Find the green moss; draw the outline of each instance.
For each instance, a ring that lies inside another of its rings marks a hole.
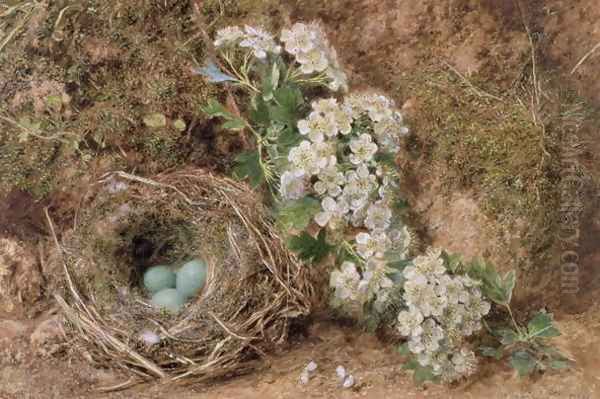
[[[539,256],[535,263],[543,264],[543,257],[550,256],[545,251],[553,237],[547,232],[555,227],[558,219],[557,206],[559,198],[558,188],[560,163],[558,154],[560,141],[560,129],[549,129],[533,122],[527,102],[521,103],[517,92],[505,93],[502,102],[476,91],[456,76],[443,71],[429,70],[417,76],[408,77],[396,82],[398,90],[405,91],[418,101],[418,113],[410,122],[417,134],[410,144],[413,159],[425,155],[424,163],[432,168],[432,174],[440,177],[443,185],[449,192],[458,189],[471,189],[475,194],[484,212],[501,226],[510,227],[518,223],[526,225],[525,244],[534,257]],[[482,86],[482,81],[475,76],[472,82]]]

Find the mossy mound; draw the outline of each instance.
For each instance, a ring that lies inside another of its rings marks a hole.
[[[94,362],[102,366],[123,368],[141,377],[135,381],[159,378],[175,381],[188,377],[200,380],[231,374],[250,368],[258,356],[285,342],[292,321],[309,313],[307,272],[288,251],[275,233],[258,196],[244,185],[225,178],[215,177],[201,170],[185,170],[180,172],[162,175],[150,180],[122,173],[111,174],[99,183],[99,190],[86,204],[78,219],[76,228],[64,238],[65,290],[57,299],[63,309],[72,335]],[[209,265],[208,282],[201,292],[178,314],[169,313],[151,306],[149,294],[140,286],[141,272],[150,265],[179,263],[194,257],[204,258]],[[149,342],[143,334],[150,334],[159,343]]]

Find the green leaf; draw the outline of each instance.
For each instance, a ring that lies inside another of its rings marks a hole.
[[[552,360],[549,365],[550,367],[551,368],[557,370],[568,368],[570,367],[570,363],[568,361],[564,360]]]
[[[418,361],[415,359],[410,359],[409,361],[405,362],[402,366],[403,369],[408,370],[414,370],[421,366],[419,365]]]
[[[396,158],[397,154],[392,152],[379,152],[374,155],[375,162],[376,160],[378,164],[385,165],[394,169],[397,167],[396,164]]]
[[[505,274],[504,278],[500,277],[500,276],[492,265],[482,261],[475,261],[470,266],[467,272],[469,276],[482,282],[482,291],[487,297],[496,303],[502,305],[507,306],[511,300],[516,278],[515,272],[511,271]]]
[[[553,321],[551,315],[547,313],[543,312],[539,312],[530,320],[527,327],[528,329],[528,333],[530,338],[537,338],[535,337],[546,338],[555,337],[561,335],[558,329],[553,325]]]
[[[290,86],[283,86],[273,92],[275,103],[276,105],[269,106],[269,113],[271,120],[273,120],[295,128],[300,117],[299,113],[300,111],[300,107],[303,102],[303,97],[301,91],[297,88]]]
[[[302,260],[313,263],[317,263],[328,255],[334,247],[326,242],[326,234],[323,228],[318,234],[316,239],[311,236],[306,231],[297,236],[292,236],[289,241],[289,245],[290,249],[298,254],[298,257]]]
[[[266,126],[270,125],[271,121],[269,113],[269,108],[264,100],[261,96],[255,96],[252,101],[252,106],[250,112],[250,119],[254,125],[259,125]]]
[[[290,201],[286,201],[278,210],[278,221],[285,230],[292,229],[302,230],[306,228],[314,216],[320,211],[321,207],[320,203],[317,199],[307,196],[301,199]]]
[[[431,367],[423,367],[419,365],[418,366],[418,367],[414,369],[413,379],[416,385],[421,385],[426,382],[429,381],[435,381],[437,380],[437,376],[433,374],[433,371]]]
[[[512,353],[510,363],[513,368],[518,372],[519,376],[523,376],[527,375],[531,373],[535,370],[536,366],[536,361],[528,352],[524,351],[516,351]]]
[[[232,119],[236,117],[228,111],[222,104],[217,101],[213,99],[209,99],[206,106],[202,107],[201,106],[201,110],[207,114],[210,118],[219,117],[223,117],[227,119]]]
[[[247,179],[250,185],[254,188],[258,186],[266,180],[260,164],[260,157],[258,151],[249,151],[239,154],[235,159],[234,176],[240,180]]]
[[[501,343],[506,346],[506,345],[510,345],[518,341],[519,340],[519,336],[517,332],[511,329],[507,328],[502,328],[493,331],[493,334],[498,337]]]
[[[457,273],[461,269],[463,265],[461,256],[458,254],[450,254],[445,251],[442,251],[442,257],[444,260],[445,265],[448,271],[452,273]]]
[[[408,343],[404,343],[404,344],[398,346],[397,350],[400,355],[403,356],[409,356],[411,353],[408,347]]]
[[[160,113],[154,113],[147,115],[143,118],[143,122],[149,127],[154,128],[158,128],[166,126],[167,122],[166,116],[164,114]]]
[[[501,348],[495,348],[487,346],[481,346],[480,345],[479,350],[482,356],[491,357],[495,358],[496,360],[500,360],[502,357],[503,353]]]
[[[221,128],[228,130],[238,131],[243,130],[246,126],[246,124],[244,120],[240,118],[235,118],[226,122],[221,125]]]

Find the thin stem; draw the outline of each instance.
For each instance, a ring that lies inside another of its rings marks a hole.
[[[257,93],[261,92],[255,86],[251,84],[249,77],[245,74],[243,74],[236,69],[233,64],[228,53],[223,53],[223,57],[227,63],[231,71],[230,72],[234,74],[237,79],[237,83],[238,83]]]
[[[507,304],[506,306],[505,304],[506,309],[507,309],[514,327],[516,331],[520,334],[521,330],[521,329],[516,322],[514,316],[510,307],[511,306]]]

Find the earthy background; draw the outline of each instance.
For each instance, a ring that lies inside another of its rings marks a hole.
[[[198,0],[22,1],[0,1],[0,354],[0,398],[155,397],[210,398],[382,397],[599,398],[600,320],[597,315],[600,283],[600,161],[600,48],[583,59],[600,41],[600,6],[595,0],[340,0],[320,1]],[[401,157],[407,197],[414,211],[411,219],[422,241],[473,257],[484,256],[503,270],[517,269],[516,308],[520,319],[544,306],[554,313],[563,334],[556,343],[577,362],[575,369],[521,380],[499,363],[485,363],[477,376],[456,386],[416,388],[401,365],[403,359],[379,338],[333,321],[325,309],[278,354],[270,356],[258,372],[205,386],[146,386],[107,395],[97,389],[125,381],[124,375],[90,366],[62,336],[57,310],[51,298],[61,272],[53,268],[51,243],[43,209],[47,208],[61,233],[73,226],[89,185],[108,170],[122,170],[147,175],[187,165],[206,167],[218,173],[228,173],[233,158],[246,144],[236,136],[218,129],[199,110],[208,98],[224,96],[190,71],[212,52],[205,38],[219,28],[236,23],[261,24],[275,30],[294,21],[322,20],[348,72],[354,88],[373,87],[386,92],[402,107],[413,133]],[[561,292],[561,253],[572,248],[579,254],[579,292],[573,296]],[[343,364],[358,380],[351,390],[340,389],[335,378],[336,365]],[[306,387],[297,383],[301,369],[312,359],[319,364],[319,371]],[[143,117],[156,111],[167,115],[168,127],[155,130],[144,125]],[[17,122],[35,132],[37,123],[48,139],[32,137],[23,140]],[[577,226],[580,234],[574,245],[560,240],[568,226]],[[577,186],[566,180],[567,159],[576,159]],[[181,133],[172,124],[182,118],[188,127]],[[565,207],[581,202],[581,211],[565,213]],[[6,6],[20,6],[20,12],[5,15]]]

